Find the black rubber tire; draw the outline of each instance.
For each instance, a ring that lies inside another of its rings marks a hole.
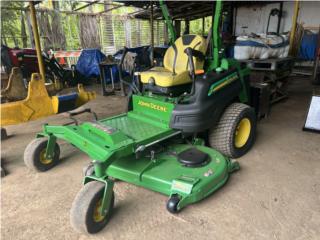
[[[39,172],[43,172],[47,171],[55,166],[59,163],[60,152],[60,148],[58,144],[56,143],[55,145],[54,154],[53,158],[51,162],[47,164],[43,164],[40,160],[40,155],[43,150],[46,149],[48,140],[45,138],[37,138],[35,139],[29,143],[24,152],[24,161],[26,166],[31,169]]]
[[[177,194],[173,194],[169,199],[167,202],[166,207],[169,212],[174,214],[179,212],[179,210],[177,208],[179,201],[180,203],[180,198]]]
[[[234,103],[227,107],[217,125],[209,130],[209,134],[208,138],[210,146],[225,155],[231,158],[238,158],[242,156],[249,151],[253,144],[255,140],[256,122],[256,117],[254,109],[247,105],[242,103]],[[238,125],[243,118],[249,119],[251,126],[250,133],[247,141],[242,147],[238,148],[235,145],[235,136]]]
[[[4,177],[5,177],[6,174],[4,169],[2,167],[0,168],[1,178]]]
[[[94,209],[99,200],[103,197],[105,185],[101,182],[96,181],[92,181],[84,185],[77,195],[73,202],[70,212],[70,221],[72,226],[77,232],[86,234],[90,234],[97,233],[105,227],[109,221],[111,217],[114,204],[114,192],[112,195],[111,203],[106,215],[104,219],[100,222],[95,222],[93,218]]]
[[[86,176],[90,176],[94,175],[95,171],[94,172],[94,167],[93,163],[91,163],[89,164],[83,168],[83,175]]]
[[[1,128],[1,140],[4,140],[8,138],[7,132],[5,128]]]

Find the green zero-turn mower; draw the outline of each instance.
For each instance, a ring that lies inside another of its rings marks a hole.
[[[166,53],[164,59],[164,67],[155,67],[145,72],[137,73],[139,79],[128,105],[128,112],[114,117],[79,124],[75,120],[75,124],[64,126],[45,125],[43,131],[26,147],[24,159],[27,166],[38,171],[47,171],[59,162],[60,149],[56,139],[65,140],[87,154],[93,160],[85,172],[84,185],[76,197],[71,208],[71,223],[75,230],[85,233],[96,233],[106,226],[111,216],[115,197],[113,189],[115,178],[168,195],[167,210],[175,214],[188,205],[204,199],[225,184],[231,172],[240,168],[238,162],[229,159],[240,157],[250,149],[254,142],[256,122],[254,109],[248,106],[248,82],[249,70],[240,66],[235,60],[222,58],[220,54],[219,24],[221,9],[221,1],[215,3],[215,15],[209,44],[203,37],[196,35],[185,35],[175,40]],[[212,54],[207,54],[207,47],[211,44]],[[164,3],[160,2],[162,10],[166,11]],[[76,113],[70,113],[73,119]]]

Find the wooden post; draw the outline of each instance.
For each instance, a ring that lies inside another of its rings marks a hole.
[[[30,10],[31,20],[33,32],[36,48],[38,63],[40,73],[43,80],[45,81],[45,70],[42,55],[40,41],[37,22],[36,15],[36,13],[33,0],[29,2]]]
[[[299,0],[295,0],[294,11],[294,13],[292,19],[292,26],[290,36],[290,47],[289,54],[292,54],[293,51],[294,37],[296,30],[297,21],[299,13]]]

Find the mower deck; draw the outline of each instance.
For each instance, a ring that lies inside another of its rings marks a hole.
[[[237,162],[232,162],[227,158],[218,152],[208,147],[182,144],[171,144],[153,157],[149,155],[138,159],[131,157],[121,158],[111,164],[107,170],[107,174],[112,177],[165,194],[169,196],[175,194],[179,194],[182,198],[180,205],[181,208],[187,204],[199,201],[212,193],[223,185],[227,180],[230,172],[236,170],[240,167]],[[178,161],[177,156],[180,152],[192,148],[196,148],[204,153],[208,154],[209,161],[206,165],[198,167],[187,167]]]

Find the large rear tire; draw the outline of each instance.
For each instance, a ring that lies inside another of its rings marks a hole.
[[[249,151],[253,144],[255,139],[256,122],[256,118],[254,109],[245,104],[239,103],[234,103],[227,107],[220,120],[216,126],[209,130],[209,143],[211,147],[219,151],[223,154],[231,158],[238,158],[242,156]]]

